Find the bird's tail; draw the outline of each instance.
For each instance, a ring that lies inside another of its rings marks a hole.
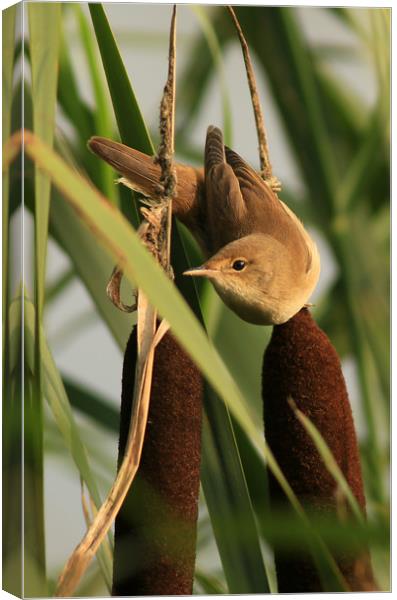
[[[103,137],[93,136],[88,143],[90,150],[109,164],[119,173],[123,176],[121,182],[136,191],[141,193],[145,196],[156,198],[159,194],[159,188],[161,171],[159,166],[154,162],[153,158],[139,151],[125,145]],[[189,226],[192,211],[197,210],[203,179],[202,170],[176,163],[177,186],[173,204],[173,212]]]
[[[213,167],[222,163],[226,162],[224,145],[223,141],[223,137],[222,133],[220,129],[214,126],[209,126],[207,130],[206,142],[205,147],[205,172],[209,173]]]
[[[128,180],[134,190],[148,197],[156,195],[160,177],[160,167],[154,164],[152,158],[145,154],[122,144],[103,137],[95,136],[90,139],[87,146],[97,155],[113,167],[119,173]]]

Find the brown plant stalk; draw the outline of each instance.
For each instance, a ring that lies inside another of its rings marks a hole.
[[[281,190],[281,184],[277,178],[273,175],[271,162],[270,161],[269,151],[263,115],[258,93],[255,75],[250,56],[249,48],[239,22],[233,9],[231,6],[227,6],[228,11],[234,23],[241,45],[251,97],[253,108],[256,126],[258,141],[258,145],[260,164],[260,173],[263,179],[268,182],[273,191],[277,192]]]

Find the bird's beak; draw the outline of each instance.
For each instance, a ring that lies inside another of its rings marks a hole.
[[[216,270],[207,268],[205,265],[201,265],[203,266],[196,267],[188,270],[183,273],[183,275],[194,276],[205,276],[210,277],[216,275],[217,271]]]

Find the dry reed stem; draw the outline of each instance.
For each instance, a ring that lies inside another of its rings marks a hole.
[[[87,488],[88,502],[85,493],[85,486],[83,478],[80,475],[81,500],[82,508],[85,522],[87,529],[91,526],[92,520],[91,515],[97,515],[98,510]],[[111,541],[108,537],[103,540],[103,548],[107,555],[110,562],[112,562],[113,550]],[[106,580],[106,585],[110,593],[111,592],[111,588]]]
[[[88,528],[91,522],[91,518],[87,501],[86,496],[85,498],[84,482],[83,478],[80,475],[80,484],[81,504],[86,525]]]
[[[269,155],[268,145],[263,115],[258,94],[256,80],[250,56],[249,49],[239,22],[235,13],[231,6],[226,6],[230,14],[238,34],[242,50],[247,76],[252,102],[255,119],[259,148],[260,168],[260,173],[262,177],[276,193],[281,190],[281,184],[277,178],[272,173],[272,168]]]
[[[156,331],[157,312],[148,302],[144,294],[139,290],[138,297],[137,344],[138,352],[131,418],[126,449],[123,460],[115,481],[106,499],[95,516],[83,539],[73,552],[61,573],[55,593],[57,597],[73,595],[72,594],[110,528],[120,509],[138,469],[142,451],[149,409],[155,348],[169,329],[169,325],[163,319]],[[165,269],[169,271],[172,208],[171,201],[176,181],[173,165],[174,110],[175,100],[175,40],[176,6],[174,6],[171,23],[168,77],[160,110],[160,124],[161,142],[158,154],[158,161],[161,167],[163,188],[158,202],[151,204],[149,209],[141,209],[146,219],[140,228],[140,236]],[[112,286],[112,278],[118,295],[122,274],[117,266],[107,287]]]

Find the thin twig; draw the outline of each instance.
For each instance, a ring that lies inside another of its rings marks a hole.
[[[83,539],[74,551],[65,566],[59,579],[55,596],[70,596],[73,592],[110,528],[121,507],[139,467],[148,417],[155,349],[170,326],[163,320],[156,331],[157,312],[148,302],[145,295],[139,290],[137,301],[138,308],[137,331],[137,362],[135,368],[135,380],[132,404],[132,412],[127,443],[122,463],[114,483],[105,501],[95,515]],[[158,153],[158,161],[161,167],[162,174],[159,198],[141,209],[145,219],[138,231],[143,242],[167,271],[170,272],[171,206],[176,180],[173,164],[174,141],[175,71],[175,37],[176,7],[174,5],[171,24],[168,75],[160,110],[160,126],[161,142]],[[119,294],[122,273],[116,268],[112,276],[117,288],[112,290],[121,305]]]
[[[275,192],[280,191],[281,185],[277,178],[273,176],[271,162],[270,162],[268,145],[263,115],[258,94],[256,80],[250,56],[248,45],[246,41],[239,22],[235,13],[231,6],[226,6],[231,16],[238,34],[243,54],[255,118],[257,133],[259,147],[260,171],[262,177],[272,188]]]

